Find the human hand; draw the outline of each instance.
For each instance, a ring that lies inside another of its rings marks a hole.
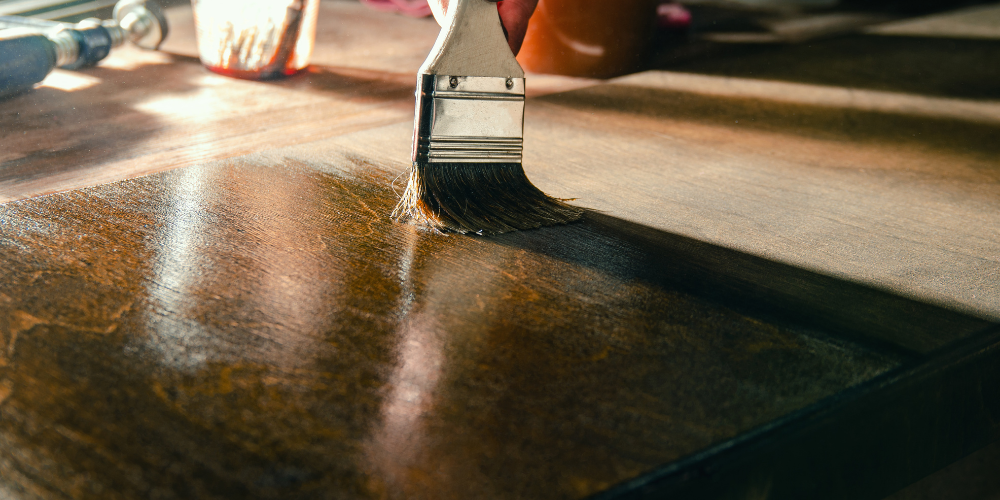
[[[502,0],[498,2],[498,11],[508,36],[508,43],[514,55],[517,55],[522,44],[525,36],[529,21],[537,5],[538,0]]]
[[[529,20],[537,6],[538,0],[487,0],[497,2],[499,15],[508,37],[508,43],[513,54],[517,55],[524,39],[528,25]],[[428,4],[439,23],[443,23],[447,10],[448,0],[428,0]]]

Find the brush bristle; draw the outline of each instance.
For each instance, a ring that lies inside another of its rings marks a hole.
[[[392,214],[393,218],[401,222],[410,221],[447,232],[470,233],[488,235],[569,223],[582,218],[583,211],[545,194],[529,181],[520,163],[423,163],[415,162],[411,168],[407,188]]]

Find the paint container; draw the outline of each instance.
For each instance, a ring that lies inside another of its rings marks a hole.
[[[202,63],[212,71],[229,76],[248,79],[269,79],[294,74],[308,65],[314,43],[319,0],[192,0],[199,54]]]
[[[606,78],[637,71],[645,64],[653,46],[658,0],[541,0],[529,24],[525,40],[517,59],[524,69],[530,72],[585,77]]]

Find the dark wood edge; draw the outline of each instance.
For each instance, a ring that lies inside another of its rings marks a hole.
[[[993,327],[935,352],[921,361],[912,361],[888,373],[780,419],[592,496],[592,500],[663,498],[680,499],[802,499],[880,499],[999,439],[1000,435],[1000,327]]]

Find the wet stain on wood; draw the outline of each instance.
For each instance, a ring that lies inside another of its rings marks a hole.
[[[650,275],[656,252],[610,230],[606,219],[495,238],[448,236],[390,222],[393,173],[358,160],[342,165],[313,165],[290,158],[280,163],[245,157],[1,206],[0,268],[0,422],[0,485],[33,498],[580,498],[778,418],[898,366],[905,356],[876,351],[794,323],[755,315]]]

